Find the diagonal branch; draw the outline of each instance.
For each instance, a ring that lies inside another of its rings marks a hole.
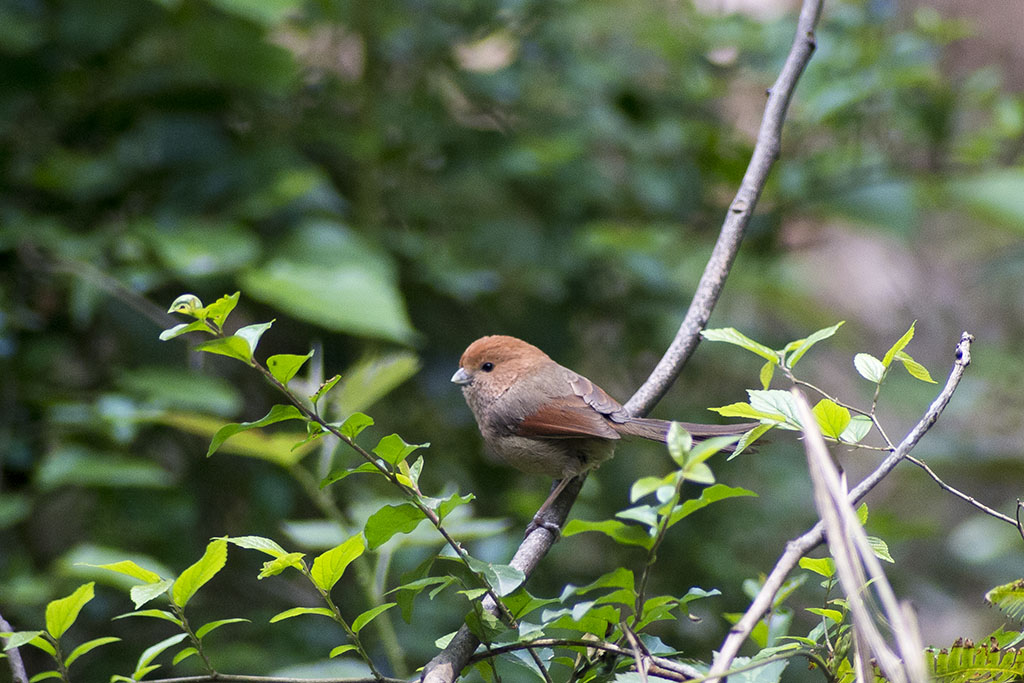
[[[814,51],[814,29],[819,17],[823,0],[804,0],[798,21],[794,42],[780,74],[768,94],[767,103],[753,153],[737,194],[730,206],[713,251],[684,320],[666,353],[645,382],[624,406],[630,415],[645,415],[667,391],[698,344],[700,331],[705,325],[719,297],[771,168],[780,155],[782,126],[798,80]],[[479,644],[479,640],[463,625],[444,650],[423,667],[422,683],[453,683]],[[529,576],[558,538],[544,526],[538,525],[526,537],[510,564]],[[544,521],[563,526],[583,482],[580,478],[571,483],[544,515]],[[494,609],[493,601],[485,599],[484,608]]]
[[[797,564],[799,559],[822,542],[824,537],[824,524],[820,521],[804,534],[788,542],[784,551],[767,577],[761,589],[743,616],[733,627],[723,643],[709,675],[711,683],[727,671],[745,641],[764,614],[768,611],[787,576]],[[970,348],[975,337],[964,331],[956,348],[954,364],[943,390],[937,396],[921,419],[894,450],[883,461],[877,468],[860,482],[849,494],[851,505],[858,503],[911,452],[923,436],[937,420],[951,398],[971,361]]]
[[[814,32],[824,0],[804,0],[798,20],[796,34],[788,56],[778,77],[770,90],[754,150],[738,191],[730,206],[716,243],[685,317],[671,344],[648,378],[624,406],[630,415],[645,415],[668,391],[700,340],[700,331],[704,328],[719,297],[771,168],[780,155],[782,126],[797,83],[815,49]]]

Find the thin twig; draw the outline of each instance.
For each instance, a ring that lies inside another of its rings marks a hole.
[[[709,677],[716,680],[725,674],[739,650],[758,622],[771,606],[777,594],[789,573],[803,556],[822,542],[824,527],[820,521],[805,533],[787,543],[784,551],[765,580],[762,587],[743,616],[732,628],[723,643]],[[974,337],[964,331],[956,348],[954,364],[945,385],[921,419],[884,461],[849,493],[851,504],[857,504],[906,457],[935,422],[948,403],[960,382],[971,360],[970,350]]]
[[[962,492],[945,482],[923,461],[915,457],[908,455],[905,459],[921,468],[944,490],[974,506],[983,512],[1002,521],[1009,523],[1020,530],[1018,521],[989,507],[967,494]]]

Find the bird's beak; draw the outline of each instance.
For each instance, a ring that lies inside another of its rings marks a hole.
[[[467,373],[465,369],[460,367],[453,375],[450,381],[458,385],[467,385],[472,381],[472,377]]]

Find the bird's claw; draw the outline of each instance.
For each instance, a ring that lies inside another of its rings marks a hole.
[[[561,535],[561,529],[560,525],[554,522],[535,516],[527,527],[523,538],[530,536],[537,528],[542,528],[551,533],[555,541],[559,540]]]

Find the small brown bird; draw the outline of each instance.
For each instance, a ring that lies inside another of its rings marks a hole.
[[[612,456],[617,441],[623,436],[635,436],[665,443],[670,422],[629,416],[616,400],[586,378],[558,364],[537,347],[514,337],[494,335],[479,338],[465,350],[451,381],[460,385],[489,450],[502,461],[524,472],[545,475],[561,481],[535,516],[535,522],[573,477],[596,467]],[[682,422],[681,426],[697,439],[715,436],[742,434],[759,424],[709,425]]]

